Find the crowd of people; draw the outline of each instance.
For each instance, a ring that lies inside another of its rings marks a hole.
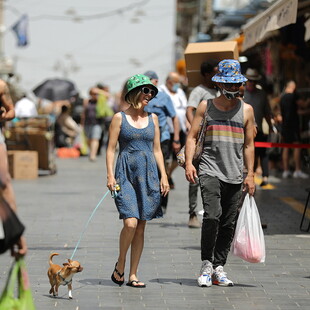
[[[101,152],[103,146],[107,147],[109,126],[114,113],[126,110],[129,106],[125,99],[126,89],[126,82],[117,94],[112,94],[106,84],[98,83],[89,89],[89,98],[81,98],[78,92],[73,93],[70,99],[43,105],[41,99],[37,105],[24,94],[15,104],[15,112],[17,118],[35,117],[39,114],[51,114],[55,121],[55,141],[56,147],[76,147],[81,149],[81,155],[88,155],[90,161],[94,161]],[[165,164],[170,186],[174,189],[173,172],[177,167],[176,154],[185,143],[196,109],[201,101],[217,97],[219,93],[219,89],[211,79],[217,69],[218,61],[210,60],[201,64],[201,74],[204,82],[193,89],[188,89],[185,77],[177,72],[169,72],[164,82],[160,84],[156,71],[149,70],[143,73],[150,78],[152,83],[158,87],[159,93],[146,107],[146,111],[155,113],[159,117],[161,133],[161,146],[164,154]],[[295,81],[286,81],[283,91],[278,97],[273,97],[267,92],[263,77],[257,68],[248,67],[245,73],[247,80],[239,89],[239,94],[243,101],[253,106],[256,124],[255,142],[282,142],[287,144],[309,142],[309,131],[310,99],[300,94]],[[261,181],[260,186],[269,186],[269,172],[278,174],[281,172],[283,178],[308,178],[302,167],[307,152],[298,147],[290,148],[277,148],[255,147],[255,170]],[[189,184],[189,210],[190,216],[189,227],[199,227],[197,220],[197,184]],[[168,201],[168,195],[162,203],[163,212],[166,212]]]
[[[173,173],[178,166],[176,153],[185,145],[185,174],[184,181],[188,180],[188,228],[201,228],[201,256],[202,264],[197,285],[207,287],[212,285],[233,286],[224,269],[233,236],[238,209],[243,190],[254,196],[255,189],[255,174],[261,177],[260,187],[264,188],[269,182],[269,171],[276,167],[282,174],[282,178],[309,178],[303,170],[302,149],[297,146],[303,142],[302,137],[309,141],[310,100],[299,95],[295,81],[287,81],[279,99],[272,103],[264,88],[262,77],[257,68],[248,68],[243,75],[239,61],[227,59],[221,61],[209,60],[202,63],[200,70],[204,82],[189,91],[183,76],[176,72],[169,72],[164,83],[160,84],[156,71],[150,70],[135,75],[127,80],[118,95],[112,95],[107,85],[97,84],[90,88],[88,98],[83,99],[76,93],[68,100],[57,105],[58,111],[55,117],[55,142],[57,147],[78,147],[82,151],[82,144],[87,142],[89,160],[94,163],[102,148],[106,147],[107,187],[113,192],[116,206],[123,223],[119,241],[119,255],[111,276],[112,281],[118,285],[123,285],[127,251],[131,248],[130,270],[127,286],[143,288],[146,284],[138,279],[137,271],[144,244],[144,233],[147,221],[160,217],[167,212],[169,191],[174,189]],[[16,210],[14,196],[7,167],[5,141],[0,133],[0,174],[1,196]],[[15,118],[14,108],[4,83],[1,89],[1,123]],[[30,100],[24,97],[14,105],[17,117],[35,117],[39,112]],[[199,128],[204,117],[208,120],[199,167],[192,163]],[[287,143],[284,148],[255,147],[255,142],[267,142],[278,136],[277,142]],[[200,188],[204,214],[202,224],[197,215],[197,195]],[[22,256],[28,250],[23,236],[17,243],[17,253]],[[300,120],[302,116],[309,121],[303,133]],[[56,113],[53,107],[48,113]],[[294,149],[290,159],[290,148]],[[118,151],[115,169],[114,163]]]

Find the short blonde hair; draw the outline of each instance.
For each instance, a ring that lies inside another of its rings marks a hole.
[[[136,109],[140,109],[142,105],[139,99],[141,94],[141,87],[138,87],[130,91],[127,95],[127,103],[131,105]]]

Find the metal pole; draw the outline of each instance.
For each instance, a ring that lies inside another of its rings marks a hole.
[[[4,59],[4,36],[5,26],[3,20],[3,0],[0,0],[0,61]]]
[[[198,25],[197,29],[198,33],[205,33],[206,29],[206,0],[199,0],[198,3],[198,7],[197,5],[198,11]]]
[[[209,32],[211,27],[212,26],[214,17],[213,12],[213,0],[206,0],[206,31]],[[210,35],[212,35],[211,32]]]

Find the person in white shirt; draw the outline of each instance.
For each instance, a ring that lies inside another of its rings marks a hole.
[[[170,132],[172,135],[171,141],[180,144],[181,148],[185,143],[187,131],[188,127],[189,129],[189,124],[186,118],[186,114],[187,100],[185,93],[181,87],[181,78],[179,74],[175,72],[170,72],[167,77],[165,84],[161,85],[159,88],[159,90],[164,92],[169,95],[173,103],[179,121],[180,127],[180,139],[177,141],[173,140],[173,127],[171,119],[169,119]],[[175,187],[174,186],[171,176],[174,169],[178,166],[176,156],[176,155],[173,151],[173,159],[171,164],[168,170],[168,176],[171,189]]]
[[[26,94],[23,94],[23,97],[15,103],[15,116],[19,118],[23,118],[36,117],[38,114],[37,109],[35,103],[26,97]]]

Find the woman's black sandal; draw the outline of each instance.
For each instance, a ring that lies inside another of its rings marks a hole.
[[[145,288],[146,286],[145,284],[141,284],[142,282],[138,280],[131,280],[133,281],[129,281],[126,285],[131,287],[138,288]]]
[[[114,283],[119,285],[120,287],[124,282],[124,280],[120,281],[122,280],[117,280],[114,275],[114,272],[121,278],[124,277],[124,273],[121,274],[117,269],[116,267],[118,263],[118,261],[117,263],[116,261],[115,268],[111,276],[111,279]]]

